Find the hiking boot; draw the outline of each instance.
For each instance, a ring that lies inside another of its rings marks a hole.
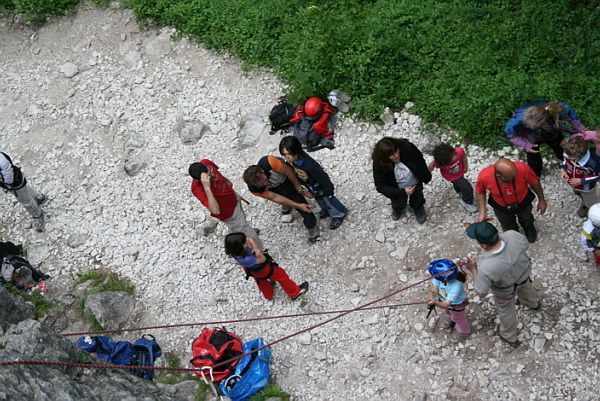
[[[473,203],[468,203],[464,201],[461,198],[460,202],[463,207],[470,213],[474,213],[478,210],[476,205]]]
[[[308,233],[309,237],[308,240],[312,243],[314,243],[318,241],[320,234],[318,225],[317,224],[314,228],[310,229],[308,229]]]
[[[334,230],[338,228],[342,225],[344,219],[343,217],[341,218],[332,218],[332,220],[330,223],[329,228],[332,230]]]
[[[461,342],[470,337],[471,333],[469,333],[463,334],[456,331],[455,331],[451,337],[450,340],[451,343],[456,344],[460,343]]]
[[[34,220],[35,228],[37,232],[43,232],[45,228],[45,217],[43,213],[41,216],[42,217],[36,218]]]
[[[343,92],[339,90],[332,90],[329,94],[328,96],[331,96],[336,98],[346,103],[350,102],[352,99],[352,97]]]
[[[524,306],[524,308],[528,308],[523,310],[527,311],[537,311],[541,309],[541,301],[538,300],[537,306],[533,307],[534,308]],[[521,303],[520,299],[517,298],[515,302],[516,305],[521,305]]]
[[[519,340],[512,342],[503,337],[499,334],[500,339],[504,342],[511,346],[512,348],[516,348],[520,346],[521,344]]]
[[[588,213],[588,207],[582,204],[577,211],[578,216],[583,218],[587,217]]]
[[[291,206],[283,205],[281,207],[281,213],[282,215],[286,215],[290,214],[292,210]]]
[[[47,199],[47,197],[43,194],[41,194],[41,197],[37,199],[36,199],[39,206],[41,206]]]
[[[402,214],[403,210],[404,209],[392,209],[392,213],[391,216],[393,221],[399,220]]]
[[[427,219],[426,212],[424,206],[422,206],[414,210],[415,216],[419,224],[423,224],[426,220]]]
[[[447,330],[448,330],[454,327],[455,326],[455,322],[448,318],[447,318],[442,322],[441,327],[442,329]]]
[[[309,283],[305,281],[299,286],[300,288],[300,290],[299,293],[294,297],[290,299],[294,300],[298,299],[298,298],[309,290]]]
[[[525,234],[529,243],[534,243],[537,239],[537,231],[534,225],[532,225],[528,228],[524,228]]]
[[[328,217],[330,216],[328,211],[325,209],[321,209],[319,213],[319,219],[323,219]]]

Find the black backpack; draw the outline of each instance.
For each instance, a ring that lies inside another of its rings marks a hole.
[[[25,180],[20,168],[15,165],[10,157],[6,153],[0,152],[8,161],[10,163],[13,170],[13,184],[8,184],[0,183],[0,187],[9,190],[16,190],[21,188],[27,184],[27,181]]]
[[[296,108],[291,104],[286,102],[286,95],[279,97],[277,105],[274,106],[269,114],[269,119],[271,123],[271,129],[270,134],[272,135],[276,133],[277,131],[282,130],[287,133],[291,128],[290,120],[293,118]]]
[[[23,291],[31,289],[37,285],[39,281],[47,280],[50,276],[41,272],[35,268],[23,257],[16,255],[6,255],[1,261],[1,272],[0,281],[12,283],[15,287]]]

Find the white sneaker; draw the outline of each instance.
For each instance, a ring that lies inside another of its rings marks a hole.
[[[460,198],[460,202],[463,207],[470,213],[474,213],[478,210],[476,205],[474,203],[468,204],[470,203],[467,203],[461,199]]]

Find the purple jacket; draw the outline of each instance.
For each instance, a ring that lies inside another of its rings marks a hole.
[[[536,131],[525,126],[522,120],[526,109],[533,106],[540,105],[547,105],[548,101],[530,102],[519,109],[515,111],[511,119],[509,119],[505,126],[505,132],[508,139],[512,142],[520,149],[528,153],[536,141]],[[584,127],[575,111],[563,102],[558,103],[565,108],[558,114],[559,122],[558,128],[562,131],[574,134],[581,131]],[[563,122],[568,122],[570,126],[564,125]]]

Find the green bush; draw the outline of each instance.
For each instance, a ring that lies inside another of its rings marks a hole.
[[[71,13],[79,2],[79,0],[0,0],[0,12],[3,13],[9,12],[22,13],[27,15],[29,21],[39,24],[46,22],[50,18]]]
[[[292,87],[291,99],[297,103],[309,96],[325,96],[330,89],[339,88],[353,95],[353,111],[368,119],[376,119],[386,106],[399,109],[409,100],[415,103],[414,111],[426,119],[456,128],[471,141],[489,146],[506,145],[502,127],[513,111],[524,103],[536,100],[559,100],[568,102],[590,127],[600,122],[600,102],[593,102],[599,82],[597,71],[600,64],[600,31],[595,26],[600,10],[594,2],[572,0],[540,1],[491,0],[484,2],[477,0],[424,0],[417,2],[406,0],[289,0],[285,2],[268,0],[128,0],[138,19],[148,23],[174,26],[184,35],[219,51],[227,51],[243,59],[246,64],[270,68]]]

